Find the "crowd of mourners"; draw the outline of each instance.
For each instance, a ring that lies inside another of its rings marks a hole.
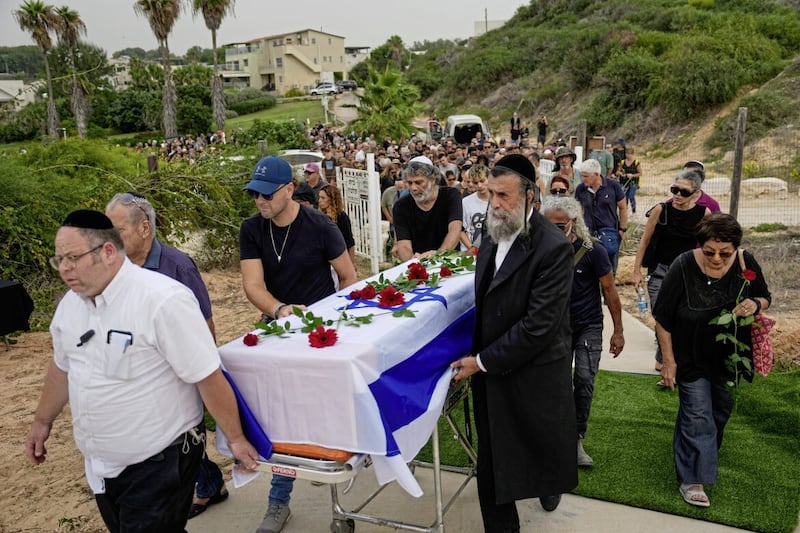
[[[520,532],[516,501],[538,497],[543,510],[551,513],[578,482],[578,469],[595,465],[584,444],[603,344],[603,305],[607,306],[613,328],[607,350],[616,358],[625,347],[620,298],[614,280],[622,241],[643,169],[623,139],[593,148],[583,162],[563,139],[546,144],[547,117],[538,119],[536,141],[531,143],[527,125],[516,115],[510,120],[511,142],[478,136],[466,145],[449,138],[371,139],[316,125],[306,133],[324,158],[304,165],[300,181],[288,161],[272,155],[259,160],[244,187],[255,213],[241,223],[238,239],[243,291],[265,322],[281,320],[357,282],[353,232],[336,179],[336,168],[366,168],[371,153],[380,179],[382,213],[388,224],[387,254],[403,262],[458,248],[476,256],[474,333],[470,354],[451,362],[453,380],[470,379],[477,440],[477,493],[486,532]],[[187,255],[156,240],[156,211],[146,198],[134,191],[114,195],[104,213],[80,209],[69,214],[56,234],[51,264],[70,288],[50,324],[55,353],[24,449],[33,464],[44,463],[53,422],[67,403],[72,404],[74,439],[86,458],[86,474],[104,522],[111,531],[181,531],[188,520],[229,497],[221,472],[205,453],[204,403],[224,433],[239,470],[253,471],[258,455],[242,429],[235,394],[221,371],[210,300],[196,265]],[[706,486],[717,482],[719,447],[735,401],[729,388],[753,377],[752,365],[730,360],[728,346],[719,342],[722,315],[748,321],[770,306],[771,296],[756,258],[741,249],[742,228],[700,189],[706,174],[702,161],[688,161],[674,178],[669,196],[649,211],[632,272],[633,282],[647,287],[656,324],[658,386],[678,391],[679,405],[672,444],[680,495],[690,506],[709,507]],[[294,478],[277,474],[272,476],[265,515],[256,533],[278,533],[289,520]],[[192,157],[226,139],[223,134],[140,144],[137,151],[157,151],[168,160]],[[742,326],[733,332],[740,345],[752,346],[751,328]]]

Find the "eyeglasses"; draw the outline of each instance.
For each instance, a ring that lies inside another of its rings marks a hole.
[[[288,184],[284,184],[275,189],[274,193],[268,194],[261,193],[253,190],[248,190],[248,193],[252,199],[256,199],[260,196],[267,201],[271,201],[274,197],[277,192]]]
[[[74,268],[79,260],[83,257],[94,252],[103,247],[104,243],[103,243],[83,253],[64,256],[60,256],[56,255],[49,258],[49,263],[54,269],[58,270],[63,261],[68,268]]]
[[[304,174],[311,174],[317,172],[315,171],[304,170]]]
[[[669,190],[674,195],[679,195],[685,198],[687,198],[691,196],[696,191],[692,191],[678,187],[677,185],[672,185]]]
[[[554,189],[550,189],[550,194],[552,195],[561,196],[565,196],[569,190],[565,189],[557,188],[552,188]]]
[[[704,256],[711,258],[718,254],[721,259],[727,259],[734,255],[735,251],[725,251],[711,250],[703,248],[701,250]]]
[[[554,225],[558,228],[563,231],[568,225],[570,223],[555,223]]]

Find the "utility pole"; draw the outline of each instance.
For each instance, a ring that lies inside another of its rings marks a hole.
[[[485,8],[484,13],[485,26],[485,30],[484,33],[488,33],[488,8]]]

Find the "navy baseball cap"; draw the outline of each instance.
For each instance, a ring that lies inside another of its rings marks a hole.
[[[254,170],[250,182],[242,189],[254,191],[267,195],[271,195],[280,187],[291,182],[293,176],[292,167],[287,161],[275,156],[268,156],[261,159],[257,164]]]

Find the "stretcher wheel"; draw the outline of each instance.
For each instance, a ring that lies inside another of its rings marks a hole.
[[[353,533],[355,530],[355,523],[353,519],[348,519],[346,520],[334,520],[331,522],[330,529],[332,533]]]

